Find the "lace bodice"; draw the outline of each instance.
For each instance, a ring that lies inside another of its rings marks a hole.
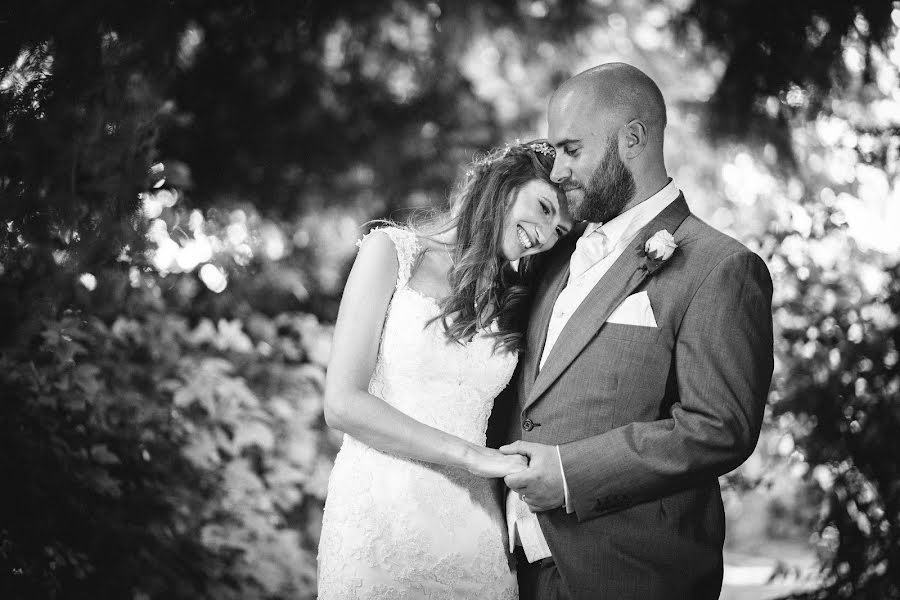
[[[516,597],[515,577],[509,571],[501,506],[494,481],[480,478],[460,469],[429,464],[387,455],[346,435],[329,482],[319,555],[319,598],[357,598],[510,599]],[[485,330],[463,345],[447,339],[440,322],[427,323],[440,313],[437,302],[408,286],[413,267],[422,249],[414,234],[399,228],[381,228],[368,235],[387,235],[393,242],[399,259],[396,287],[385,318],[377,361],[367,391],[417,420],[484,446],[487,423],[496,395],[506,386],[515,367],[517,355],[494,349],[494,339]]]
[[[378,359],[368,392],[384,399],[407,414],[427,424],[481,445],[485,444],[485,431],[494,399],[508,382],[516,363],[516,355],[503,352],[494,354],[494,338],[483,331],[466,344],[447,340],[440,322],[424,325],[440,313],[437,302],[409,286],[410,270],[421,250],[415,236],[404,230],[390,228],[377,230],[390,236],[398,249],[399,267],[397,285],[385,322]]]

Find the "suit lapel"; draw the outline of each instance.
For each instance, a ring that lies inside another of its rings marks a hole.
[[[546,267],[548,275],[536,294],[532,318],[529,323],[527,338],[527,357],[524,366],[524,382],[525,392],[524,397],[528,397],[528,390],[533,384],[537,375],[540,359],[546,339],[547,331],[553,308],[557,298],[567,282],[569,273],[569,261],[577,240],[581,236],[586,226],[586,222],[578,225],[567,241],[567,246],[554,254],[553,260]]]
[[[528,392],[525,408],[531,405],[543,394],[596,335],[614,309],[647,278],[643,245],[654,232],[664,229],[674,233],[690,212],[682,194],[670,204],[636,235],[634,239],[584,299],[563,328],[546,361]],[[535,373],[541,354],[552,307],[563,285],[559,285],[545,316],[541,314],[541,343],[534,365],[528,374]]]

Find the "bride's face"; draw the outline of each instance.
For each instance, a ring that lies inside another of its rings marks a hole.
[[[558,239],[570,231],[573,226],[573,221],[566,206],[558,201],[558,189],[543,180],[535,179],[519,188],[506,215],[501,242],[501,250],[504,257],[511,261],[548,250],[553,247]]]

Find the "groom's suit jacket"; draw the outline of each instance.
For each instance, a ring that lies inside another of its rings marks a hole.
[[[745,246],[705,224],[690,212],[682,195],[642,230],[583,301],[563,329],[541,370],[539,363],[554,302],[567,281],[569,261],[576,235],[543,257],[546,263],[536,287],[525,350],[506,399],[510,418],[505,439],[559,445],[571,506],[537,514],[564,585],[573,599],[717,599],[721,587],[724,512],[717,478],[745,461],[757,442],[773,367],[771,302],[772,284],[765,263]],[[658,327],[606,322],[610,314],[627,296],[647,291]],[[673,233],[678,248],[667,262],[649,268],[642,246],[653,233],[663,229]]]

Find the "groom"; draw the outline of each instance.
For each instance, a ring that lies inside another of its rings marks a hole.
[[[530,467],[508,477],[507,515],[523,599],[716,599],[720,592],[723,570],[724,511],[717,478],[744,462],[757,442],[773,365],[770,275],[763,261],[744,246],[697,219],[666,170],[662,151],[667,112],[660,90],[646,74],[628,64],[603,64],[569,79],[554,93],[549,106],[549,140],[557,152],[551,178],[565,190],[573,217],[588,223],[546,255],[542,279],[537,283],[524,354],[510,391],[511,415],[503,452],[527,455]]]

